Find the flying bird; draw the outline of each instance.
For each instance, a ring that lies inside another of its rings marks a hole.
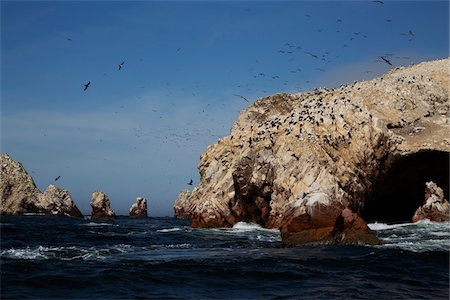
[[[192,179],[186,184],[190,185],[193,185],[193,180]]]
[[[54,181],[56,181],[62,176],[57,176]]]
[[[84,85],[84,91],[86,91],[90,85],[91,84],[90,80],[88,83]]]
[[[123,68],[124,62],[121,63],[117,66],[119,67],[118,70],[121,70],[122,66]]]
[[[409,29],[409,34],[412,36],[414,36],[414,33],[410,30]]]
[[[371,1],[377,3],[384,4],[384,2],[379,0],[373,0],[375,1]]]
[[[388,64],[392,66],[392,63],[388,60],[382,56],[380,56],[381,59]]]
[[[247,102],[249,102],[248,99],[247,99],[241,95],[235,94],[233,95],[241,98]]]

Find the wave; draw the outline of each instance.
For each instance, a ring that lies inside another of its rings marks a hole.
[[[172,227],[174,228],[169,228],[157,230],[157,232],[164,233],[170,232],[181,231],[182,229],[178,227]]]
[[[50,259],[63,260],[101,260],[101,261],[115,257],[120,259],[121,255],[133,253],[143,252],[145,257],[151,255],[151,251],[169,249],[185,249],[192,248],[192,245],[188,243],[181,243],[179,244],[156,244],[145,247],[139,247],[127,244],[118,244],[106,247],[89,247],[89,248],[73,246],[65,246],[61,247],[45,246],[41,245],[33,248],[28,247],[15,249],[15,248],[4,250],[0,252],[0,257],[5,258],[27,260],[46,260]]]
[[[409,223],[393,224],[382,223],[374,222],[376,223],[371,223],[367,224],[370,229],[376,231],[385,230],[402,227],[413,225],[413,223]]]
[[[279,230],[275,228],[271,229],[264,228],[259,225],[260,224],[241,222],[237,222],[232,228],[232,230],[237,231],[245,232],[252,231],[264,231],[268,232],[279,233]]]
[[[116,227],[120,225],[108,223],[100,223],[90,222],[85,224],[80,224],[79,226],[97,227],[100,226],[114,226]]]
[[[389,224],[383,223],[374,223],[368,224],[369,228],[375,231],[378,236],[384,243],[381,247],[388,248],[396,248],[416,252],[439,251],[450,251],[450,222],[445,222],[439,223],[428,220],[423,220],[416,223]]]

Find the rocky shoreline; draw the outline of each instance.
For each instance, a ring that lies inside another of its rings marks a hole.
[[[240,114],[228,135],[208,147],[201,157],[199,166],[200,182],[192,192],[182,190],[174,206],[175,216],[192,219],[193,227],[230,227],[239,222],[254,222],[268,228],[280,228],[284,244],[289,245],[320,243],[379,243],[364,221],[410,222],[414,212],[422,204],[424,183],[433,180],[448,193],[448,156],[450,152],[448,95],[449,91],[449,58],[393,70],[381,77],[332,89],[317,89],[307,93],[275,95],[257,100]]]

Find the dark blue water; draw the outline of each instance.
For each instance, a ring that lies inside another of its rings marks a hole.
[[[283,248],[277,230],[265,230],[250,224],[240,224],[230,229],[192,229],[187,222],[170,218],[151,218],[143,220],[123,218],[110,222],[97,222],[50,217],[1,217],[1,298],[6,299],[12,298],[103,299],[122,298],[229,299],[449,299],[449,223],[439,224],[428,223],[396,225],[374,224],[370,225],[387,244],[376,247],[354,246],[322,246],[291,248]]]

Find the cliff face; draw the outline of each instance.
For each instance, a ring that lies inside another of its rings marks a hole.
[[[7,154],[0,154],[0,160],[1,169],[0,174],[0,214],[11,215],[21,215],[27,213],[33,213],[49,215],[63,215],[73,217],[82,217],[81,213],[76,206],[68,192],[50,184],[42,194],[35,184],[32,178],[26,171],[22,164],[13,160]]]
[[[423,201],[423,183],[432,179],[443,183],[448,194],[448,155],[450,148],[448,113],[449,59],[422,63],[408,68],[396,68],[382,77],[333,89],[319,89],[307,93],[275,95],[257,100],[241,113],[232,127],[230,134],[207,148],[201,157],[199,167],[201,178],[199,185],[191,192],[181,192],[174,206],[175,214],[180,217],[192,218],[192,225],[198,227],[212,227],[231,226],[239,221],[254,222],[270,228],[280,228],[284,242],[290,244],[336,241],[338,224],[342,221],[343,209],[347,208],[361,216],[371,219],[382,218],[383,210],[400,210],[408,202],[406,198],[390,204],[381,200],[380,193],[387,177],[393,176],[391,189],[395,189],[396,180],[402,175],[409,184],[415,184],[415,180],[423,181],[420,185],[419,206]],[[311,239],[302,240],[301,235],[312,229],[319,229],[329,227],[327,232],[317,237],[312,233]],[[329,211],[333,221],[328,224],[314,223],[324,211]],[[402,168],[391,168],[409,159],[415,162],[407,165],[412,172],[401,174]],[[435,163],[435,169],[424,162],[425,155]]]

